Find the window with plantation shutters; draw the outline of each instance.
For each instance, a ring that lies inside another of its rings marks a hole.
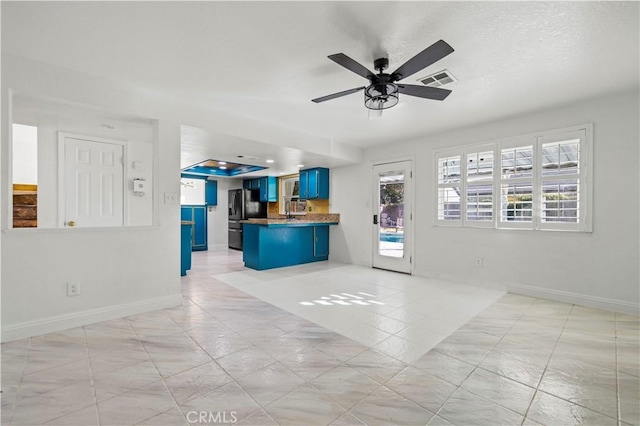
[[[492,227],[504,229],[555,230],[591,232],[591,180],[592,124],[572,128],[507,139],[488,144],[472,145],[436,153],[437,173],[437,224],[442,225],[473,227]]]
[[[471,148],[467,150],[438,153],[437,158],[438,204],[437,220],[440,225],[491,227],[494,222],[494,167],[495,145],[491,144]]]
[[[539,164],[540,184],[539,192],[540,202],[540,215],[538,229],[567,229],[580,230],[584,229],[586,192],[583,187],[586,180],[585,172],[586,164],[580,153],[586,138],[586,130],[578,130],[569,132],[545,135],[539,138],[539,152],[540,160]]]
[[[499,220],[498,226],[505,228],[531,228],[534,220],[534,208],[533,203],[535,183],[534,152],[535,138],[524,138],[502,142],[500,153],[501,172],[499,189],[500,193]]]
[[[491,145],[477,150],[473,150],[465,154],[466,164],[466,211],[465,213],[466,221],[477,226],[484,224],[492,225],[494,212],[494,184],[493,180],[494,172],[494,146]]]
[[[456,155],[448,156],[445,154],[437,159],[438,178],[438,198],[437,203],[438,209],[437,220],[443,224],[461,224],[461,199],[462,189],[461,185],[462,181],[461,170],[461,155]]]

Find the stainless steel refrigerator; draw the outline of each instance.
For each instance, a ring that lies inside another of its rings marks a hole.
[[[229,216],[228,239],[229,247],[235,249],[242,250],[242,225],[239,221],[251,218],[267,218],[267,213],[268,203],[259,201],[260,197],[260,189],[237,189],[235,190],[229,190],[229,195],[228,199],[229,205]]]

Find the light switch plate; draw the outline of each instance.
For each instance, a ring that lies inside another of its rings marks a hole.
[[[174,205],[178,204],[179,198],[178,194],[174,192],[165,192],[164,195],[164,203],[170,205]]]

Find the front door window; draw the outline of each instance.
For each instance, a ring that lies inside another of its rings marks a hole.
[[[378,247],[379,255],[393,257],[404,257],[404,171],[392,171],[379,174],[379,192],[380,196],[379,205],[378,238],[379,242]]]

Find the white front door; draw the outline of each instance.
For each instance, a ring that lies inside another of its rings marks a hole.
[[[115,143],[80,139],[73,137],[65,137],[64,142],[64,195],[64,226],[69,227],[96,227],[123,226],[123,145]]]
[[[373,212],[373,267],[383,269],[406,273],[411,273],[412,251],[411,239],[413,234],[412,199],[412,165],[411,160],[391,163],[373,165],[373,183],[374,187]]]

